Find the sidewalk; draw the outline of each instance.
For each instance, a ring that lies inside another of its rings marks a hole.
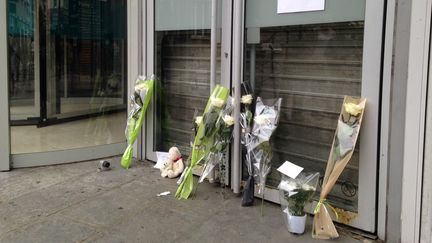
[[[310,224],[307,232],[301,236],[294,236],[287,232],[281,215],[279,206],[271,203],[265,203],[264,217],[260,215],[259,199],[256,207],[245,208],[240,206],[240,199],[228,189],[224,190],[215,184],[203,183],[199,187],[196,199],[185,201],[178,201],[174,196],[177,187],[174,180],[161,178],[158,170],[153,169],[151,163],[147,162],[136,164],[129,170],[119,169],[119,158],[113,158],[112,163],[112,171],[96,173],[97,161],[64,165],[14,170],[10,172],[0,173],[0,242],[178,242],[321,242],[310,237]],[[340,232],[342,237],[335,242],[372,242],[369,240],[357,240],[349,236],[348,233]],[[172,195],[161,197],[155,195],[165,191],[170,191]]]

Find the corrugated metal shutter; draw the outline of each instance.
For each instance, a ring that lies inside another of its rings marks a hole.
[[[158,121],[163,121],[158,125],[159,129],[157,140],[157,150],[162,151],[166,151],[172,146],[177,146],[186,157],[190,154],[190,142],[193,137],[192,131],[194,114],[195,110],[201,115],[208,99],[210,92],[210,86],[209,82],[210,72],[210,32],[207,30],[195,30],[193,31],[170,31],[157,33],[157,76],[161,78],[162,92],[161,96],[158,100],[158,109],[157,111]],[[220,72],[217,73],[217,81],[220,76]]]
[[[360,96],[363,46],[363,22],[344,23],[261,28],[260,35],[261,43],[256,46],[256,94],[264,98],[283,97],[280,125],[273,139],[274,156],[273,163],[273,170],[267,181],[268,186],[276,187],[280,180],[280,175],[275,169],[286,160],[290,161],[304,167],[309,171],[318,171],[324,173],[344,95]],[[357,199],[356,192],[358,181],[358,147],[356,153],[341,177],[330,197],[335,201],[341,202],[341,207],[356,210]],[[249,70],[245,68],[245,79],[249,80]],[[247,58],[246,67],[250,66]],[[248,58],[251,52],[246,52]]]

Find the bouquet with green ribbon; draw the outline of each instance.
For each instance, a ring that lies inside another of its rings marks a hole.
[[[217,130],[216,124],[220,113],[224,107],[229,94],[229,89],[218,85],[214,89],[205,108],[202,120],[199,124],[197,133],[195,137],[191,155],[189,159],[189,164],[182,175],[180,184],[175,195],[179,199],[188,199],[193,190],[193,176],[192,172],[195,166],[197,166],[209,153],[214,144],[216,130]]]
[[[231,141],[233,129],[235,121],[233,117],[231,116],[234,108],[233,100],[230,96],[224,108],[219,114],[219,116],[216,122],[216,127],[214,136],[215,140],[213,145],[210,149],[210,153],[205,157],[204,162],[204,169],[202,174],[199,180],[199,183],[203,182],[206,177],[212,172],[216,165],[219,165],[219,171],[220,175],[219,177],[221,184],[225,184],[224,180],[225,176],[225,156],[227,148]]]
[[[121,167],[128,169],[132,163],[133,151],[133,145],[135,142],[142,126],[146,111],[149,104],[151,100],[154,90],[154,85],[155,81],[153,75],[149,80],[142,76],[139,76],[137,80],[134,87],[134,91],[130,98],[131,100],[131,110],[128,115],[126,128],[125,133],[127,139],[128,145],[122,157],[121,162]]]

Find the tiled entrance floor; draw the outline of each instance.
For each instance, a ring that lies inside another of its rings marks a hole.
[[[140,162],[127,171],[119,167],[119,159],[115,158],[111,160],[114,168],[106,172],[96,172],[96,161],[54,166],[14,170],[0,173],[0,242],[152,242],[320,242],[310,237],[310,218],[308,232],[301,236],[294,236],[286,231],[279,205],[265,203],[264,216],[261,216],[258,201],[257,206],[246,208],[240,206],[240,198],[232,193],[228,189],[224,190],[215,184],[204,183],[199,187],[197,195],[193,200],[181,201],[174,198],[176,187],[175,180],[161,178],[150,162]],[[368,240],[356,240],[346,233],[341,232],[342,237],[336,242],[371,242]],[[170,190],[171,195],[157,198],[156,194]]]

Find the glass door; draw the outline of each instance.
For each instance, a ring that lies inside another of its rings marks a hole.
[[[367,101],[365,121],[362,128],[360,143],[357,147],[353,157],[328,198],[331,204],[350,213],[353,218],[350,225],[372,232],[375,230],[375,219],[378,136],[380,73],[379,69],[381,57],[381,28],[383,21],[382,14],[374,15],[384,7],[382,1],[349,1],[327,0],[323,11],[282,13],[277,13],[277,1],[245,0],[245,26],[244,79],[250,82],[257,96],[267,99],[282,98],[280,123],[272,142],[273,152],[273,169],[267,180],[266,199],[279,201],[276,189],[280,181],[280,173],[275,170],[286,160],[304,167],[307,171],[324,173],[344,95],[366,97]]]
[[[105,1],[83,0],[78,1],[60,0],[53,1],[43,0],[8,0],[8,46],[10,50],[8,57],[9,64],[9,104],[11,116],[11,146],[12,162],[14,167],[23,167],[36,165],[75,161],[121,154],[125,146],[124,130],[126,125],[127,101],[127,18],[128,6],[127,1],[109,0]]]
[[[11,124],[35,123],[39,120],[40,112],[40,91],[38,71],[35,67],[39,63],[38,38],[37,24],[36,3],[33,1],[7,1],[7,20],[8,44],[9,54],[8,58],[9,64],[9,88]]]

